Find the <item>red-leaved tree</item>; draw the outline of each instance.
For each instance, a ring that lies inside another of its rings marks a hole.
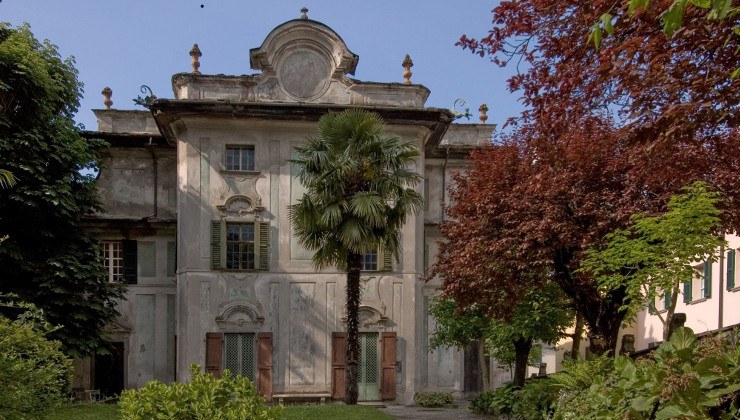
[[[521,92],[526,108],[507,142],[473,154],[471,172],[458,176],[451,196],[456,202],[447,210],[453,221],[440,226],[444,237],[436,271],[443,276],[444,291],[462,305],[476,303],[504,317],[508,305],[524,287],[537,287],[536,282],[512,281],[511,271],[542,267],[573,301],[588,326],[593,351],[615,349],[625,296],[619,289],[606,292],[599,290],[593,278],[577,271],[584,251],[601,243],[605,234],[626,224],[631,214],[662,212],[669,197],[694,180],[705,180],[722,193],[725,228],[737,229],[740,225],[740,183],[736,182],[740,167],[740,82],[729,77],[740,61],[738,38],[731,33],[737,19],[707,21],[701,10],[685,9],[683,27],[669,37],[661,30],[660,13],[669,1],[656,0],[628,17],[626,7],[610,1],[524,0],[503,2],[493,10],[493,29],[480,41],[463,36],[459,44],[499,64],[524,61],[527,70],[509,79],[509,89]],[[588,45],[589,25],[609,10],[621,29],[602,40],[598,50]]]

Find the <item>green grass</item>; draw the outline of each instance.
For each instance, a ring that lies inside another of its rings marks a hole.
[[[359,405],[353,406],[339,404],[313,405],[289,405],[285,407],[281,414],[281,419],[286,420],[324,420],[343,419],[384,420],[391,420],[393,417],[372,407]]]
[[[102,419],[107,420],[115,420],[120,418],[119,407],[115,404],[83,403],[85,404],[73,404],[65,405],[49,412],[45,418],[49,420],[98,420]]]
[[[287,405],[281,413],[281,420],[339,420],[352,419],[375,420],[390,420],[394,418],[370,406],[349,406],[341,404],[311,405]],[[52,420],[116,420],[120,418],[120,414],[117,404],[73,404],[63,406],[48,413],[45,419]]]

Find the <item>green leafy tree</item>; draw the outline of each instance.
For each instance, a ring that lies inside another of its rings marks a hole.
[[[13,318],[0,316],[0,381],[3,385],[0,394],[0,418],[16,419],[37,418],[49,409],[63,402],[67,394],[71,380],[71,361],[60,351],[60,342],[48,340],[47,335],[55,329],[45,320],[41,311],[33,305],[15,301],[16,297],[0,294],[0,307],[11,310],[14,314]]]
[[[81,89],[71,57],[62,61],[55,46],[47,41],[41,43],[35,39],[28,26],[13,28],[0,23],[0,152],[5,170],[12,172],[17,182],[13,188],[0,189],[0,234],[8,237],[0,248],[0,292],[11,292],[41,308],[50,323],[62,327],[48,334],[49,338],[62,342],[63,349],[70,354],[87,354],[105,345],[100,333],[102,327],[116,316],[115,302],[122,294],[117,286],[109,283],[101,263],[99,247],[90,234],[80,229],[80,220],[99,209],[93,177],[79,172],[94,165],[96,154],[105,144],[101,141],[84,139],[72,118],[78,107]]]
[[[556,286],[552,284],[537,290],[529,289],[512,310],[510,318],[504,319],[489,318],[476,308],[458,308],[453,299],[436,299],[430,306],[430,312],[437,321],[437,326],[430,338],[430,344],[432,348],[445,344],[463,348],[473,340],[480,340],[479,354],[484,375],[484,392],[488,390],[491,378],[487,378],[488,364],[483,362],[484,353],[490,355],[501,365],[512,367],[512,382],[514,386],[522,386],[526,378],[526,370],[538,350],[533,348],[533,343],[537,342],[553,344],[565,335],[565,329],[573,324],[574,314],[567,300]]]
[[[669,200],[666,213],[655,216],[639,214],[632,217],[633,226],[615,231],[607,235],[608,242],[604,248],[589,250],[581,268],[595,274],[600,285],[606,290],[625,288],[628,298],[623,308],[632,316],[648,302],[653,302],[660,296],[670,295],[670,303],[664,315],[657,313],[664,326],[663,333],[664,341],[670,337],[670,326],[677,302],[681,284],[690,281],[694,271],[693,264],[712,258],[724,240],[720,235],[720,211],[717,207],[720,200],[719,194],[710,191],[704,182],[695,182]]]
[[[414,144],[400,142],[398,137],[385,133],[383,120],[376,114],[360,109],[350,109],[339,113],[325,115],[318,121],[318,134],[307,139],[305,144],[295,149],[296,157],[293,162],[298,168],[298,178],[308,191],[297,203],[290,206],[290,219],[299,243],[315,253],[312,260],[317,268],[335,266],[347,272],[347,311],[346,404],[356,404],[358,396],[358,360],[359,352],[358,315],[360,296],[360,273],[362,268],[363,254],[381,249],[397,257],[400,245],[400,230],[407,217],[423,208],[423,197],[412,188],[420,182],[420,176],[408,168],[420,154]]]
[[[429,339],[430,348],[435,349],[441,346],[451,346],[463,348],[474,342],[477,351],[480,369],[482,373],[483,391],[487,393],[490,389],[490,368],[489,357],[486,347],[486,338],[491,321],[479,310],[473,307],[458,310],[456,302],[450,298],[445,299],[437,297],[431,301],[429,307],[429,312],[436,320],[435,328]]]

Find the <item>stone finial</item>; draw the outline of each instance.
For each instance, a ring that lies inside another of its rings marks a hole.
[[[189,54],[192,58],[192,63],[191,63],[193,70],[192,69],[192,74],[200,74],[199,70],[200,64],[199,59],[202,55],[197,43],[195,43],[189,53]]]
[[[305,20],[309,19],[308,18],[307,13],[309,9],[305,6],[300,9],[301,14],[300,19]]]
[[[487,114],[488,108],[486,104],[482,104],[479,108],[480,115],[479,117],[481,124],[486,124],[486,122],[488,118]]]
[[[404,80],[405,78],[404,84],[408,85],[412,84],[411,80],[412,73],[410,69],[413,67],[413,62],[411,59],[409,54],[406,54],[404,61],[402,63],[403,68],[405,69],[403,73]]]
[[[113,93],[111,88],[110,87],[106,87],[102,90],[101,94],[105,97],[104,103],[106,110],[110,110],[113,103],[111,99],[112,93]]]

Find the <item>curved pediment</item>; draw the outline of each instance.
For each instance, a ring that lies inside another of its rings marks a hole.
[[[272,30],[267,36],[261,46],[250,50],[250,64],[252,69],[260,70],[264,73],[285,73],[289,70],[280,66],[300,66],[304,69],[316,72],[313,78],[328,77],[332,75],[347,74],[353,75],[359,59],[357,55],[350,51],[340,36],[333,30],[321,22],[308,19],[297,19],[283,23]],[[301,59],[308,60],[304,64]]]
[[[219,314],[216,318],[216,322],[220,324],[229,324],[241,327],[252,324],[259,324],[263,322],[264,318],[261,307],[252,303],[244,301],[232,301],[220,305],[219,310]]]
[[[274,28],[259,47],[250,50],[250,65],[252,69],[259,70],[261,74],[236,76],[181,73],[173,76],[173,88],[177,99],[190,99],[265,103],[324,103],[369,106],[382,106],[423,108],[430,91],[422,85],[401,83],[402,68],[401,63],[403,57],[398,57],[399,81],[394,83],[363,82],[347,77],[353,75],[360,59],[347,46],[342,38],[326,24],[306,18],[305,11],[302,18],[288,21]]]

